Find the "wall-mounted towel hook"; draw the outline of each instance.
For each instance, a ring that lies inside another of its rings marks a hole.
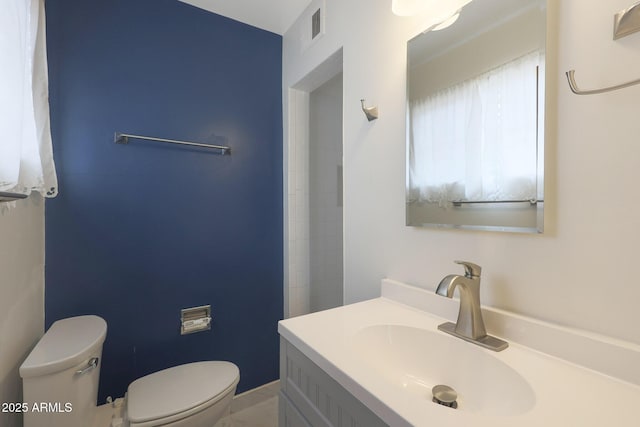
[[[371,107],[365,107],[365,99],[361,99],[361,103],[362,109],[366,116],[368,120],[368,121],[372,121],[378,119],[378,108],[377,106]]]
[[[640,84],[640,79],[635,80],[624,83],[618,85],[607,87],[601,89],[587,90],[581,90],[578,88],[574,78],[575,70],[569,70],[566,74],[567,78],[570,88],[574,94],[581,95],[599,94],[600,93],[608,92],[628,87],[638,84]]]

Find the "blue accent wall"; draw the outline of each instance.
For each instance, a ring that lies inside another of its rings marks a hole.
[[[278,378],[278,346],[277,323],[283,313],[282,176],[282,37],[172,0],[46,0],[51,120],[54,150],[60,185],[60,196],[46,203],[46,328],[60,318],[93,313],[107,320],[108,331],[103,353],[99,403],[108,395],[123,396],[131,380],[174,365],[201,360],[230,360],[241,368],[240,392]],[[114,144],[114,132],[120,132],[232,146],[232,155],[222,156],[210,150],[133,140],[127,145]],[[180,308],[212,304],[213,330],[184,336],[179,335]]]

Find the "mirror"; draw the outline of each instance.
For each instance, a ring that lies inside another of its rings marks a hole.
[[[463,8],[457,21],[445,29],[423,33],[408,41],[407,99],[407,158],[406,213],[407,225],[539,233],[543,231],[545,56],[546,32],[546,0],[474,0]]]

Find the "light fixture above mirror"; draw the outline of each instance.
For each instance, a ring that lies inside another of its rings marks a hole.
[[[431,31],[437,31],[447,28],[457,21],[464,6],[473,0],[444,1],[446,0],[392,0],[392,11],[396,16],[407,17],[419,15],[428,15],[431,25],[422,31],[424,33]]]
[[[437,31],[445,29],[449,27],[455,23],[458,19],[460,15],[461,10],[457,10],[455,13],[448,18],[438,24],[434,26],[429,30],[433,31]]]
[[[392,11],[395,15],[402,16],[413,16],[425,11],[434,3],[434,0],[392,0]]]
[[[391,8],[393,13],[398,16],[405,17],[416,16],[427,12],[430,16],[441,17],[438,21],[440,23],[453,18],[456,14],[460,12],[464,6],[473,0],[392,0]]]

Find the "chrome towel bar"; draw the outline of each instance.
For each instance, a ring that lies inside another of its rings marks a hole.
[[[466,201],[462,200],[452,201],[453,206],[459,207],[465,204],[488,204],[511,203],[528,203],[532,205],[536,205],[538,203],[543,203],[545,200],[533,199],[520,199],[516,200],[486,200],[470,201]]]
[[[631,6],[614,15],[613,39],[616,40],[639,31],[640,31],[640,1],[637,1]],[[577,86],[574,75],[576,70],[569,70],[566,75],[570,89],[574,94],[581,95],[587,95],[603,93],[617,90],[640,84],[640,79],[631,81],[617,85],[599,89],[587,90],[580,90]]]
[[[635,80],[624,83],[617,85],[603,88],[599,89],[589,90],[580,90],[577,86],[574,75],[576,70],[569,70],[566,74],[569,86],[571,90],[574,94],[581,95],[586,95],[603,93],[625,88],[635,85],[640,84],[640,79]]]
[[[116,132],[114,136],[114,142],[118,144],[128,144],[128,139],[137,139],[161,142],[182,145],[193,146],[212,149],[221,150],[221,155],[231,154],[231,148],[227,146],[214,145],[185,141],[176,140],[161,138],[143,136],[137,135],[127,134]]]
[[[0,202],[10,202],[18,200],[27,198],[29,196],[28,195],[20,193],[4,192],[0,192]]]

